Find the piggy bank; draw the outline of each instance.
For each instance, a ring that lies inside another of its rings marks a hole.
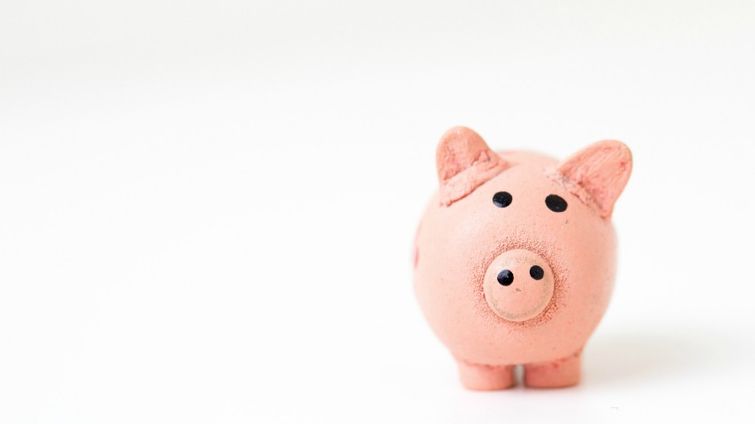
[[[440,141],[436,156],[439,187],[425,211],[417,231],[414,254],[414,281],[416,296],[424,315],[436,335],[449,350],[457,363],[462,384],[469,389],[482,390],[504,389],[515,385],[514,366],[523,365],[523,384],[532,387],[563,387],[578,384],[581,372],[581,351],[606,310],[613,287],[616,242],[611,220],[612,210],[631,173],[632,159],[629,149],[619,141],[599,141],[560,162],[542,154],[520,151],[494,152],[472,129],[457,127],[448,131]]]

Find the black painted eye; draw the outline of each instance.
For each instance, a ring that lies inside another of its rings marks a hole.
[[[497,276],[498,283],[504,286],[508,286],[512,284],[514,280],[514,276],[512,272],[507,269],[503,269],[505,270],[500,271],[498,275]]]
[[[567,208],[567,202],[563,198],[555,194],[551,194],[546,197],[545,202],[547,206],[551,211],[558,212],[564,212]]]
[[[531,277],[535,280],[539,280],[543,278],[544,276],[544,271],[540,266],[536,265],[535,265],[531,267],[529,272]]]
[[[500,208],[504,208],[510,205],[512,201],[512,197],[510,193],[503,191],[495,193],[493,197],[493,202],[496,206]]]

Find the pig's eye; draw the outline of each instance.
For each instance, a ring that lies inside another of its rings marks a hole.
[[[512,197],[510,193],[503,191],[495,193],[492,200],[494,205],[500,208],[504,208],[510,205],[512,201]]]
[[[564,212],[567,208],[568,204],[567,204],[566,200],[559,196],[554,194],[551,194],[546,197],[545,201],[546,205],[551,211],[558,212]]]

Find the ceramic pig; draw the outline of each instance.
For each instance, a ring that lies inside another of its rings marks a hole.
[[[438,191],[426,209],[417,232],[414,256],[415,291],[422,310],[434,332],[450,350],[458,365],[461,382],[466,388],[481,390],[505,389],[515,385],[514,366],[523,364],[525,385],[532,387],[563,387],[577,384],[580,379],[580,358],[583,347],[605,312],[612,290],[615,267],[615,234],[610,220],[614,204],[631,174],[632,158],[629,149],[619,141],[597,142],[561,162],[544,155],[528,152],[493,152],[479,135],[468,128],[455,127],[442,137],[437,150]]]

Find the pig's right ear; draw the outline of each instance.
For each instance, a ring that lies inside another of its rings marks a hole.
[[[454,127],[446,132],[442,137],[438,145],[436,157],[438,175],[440,187],[439,196],[441,204],[447,206],[466,196],[482,184],[504,170],[507,166],[506,162],[497,154],[489,148],[482,138],[474,131],[465,127]]]
[[[605,140],[593,144],[575,154],[560,164],[558,170],[566,179],[567,185],[575,195],[587,204],[593,206],[598,212],[602,218],[610,218],[614,204],[626,185],[632,169],[632,155],[628,147],[619,141],[611,140]]]

